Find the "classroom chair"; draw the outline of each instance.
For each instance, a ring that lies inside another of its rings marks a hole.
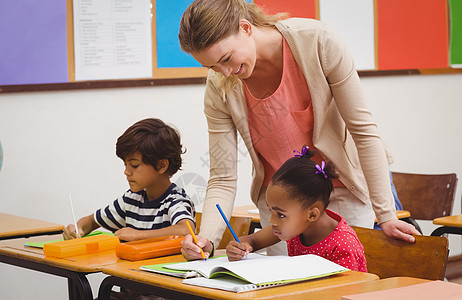
[[[414,225],[418,231],[422,233],[422,230],[415,220],[432,220],[441,217],[451,215],[454,201],[457,182],[457,176],[455,173],[447,174],[417,174],[396,172],[392,172],[393,180],[399,198],[404,210],[410,211],[411,217],[402,219]]]
[[[412,277],[433,280],[443,280],[447,264],[449,251],[449,243],[447,237],[437,236],[425,236],[419,235],[415,236],[415,243],[411,243],[387,237],[381,230],[377,230],[360,227],[352,226],[357,234],[360,241],[364,247],[367,264],[368,272],[378,275],[382,279],[392,277]]]
[[[252,221],[251,217],[242,217],[232,216],[229,222],[231,226],[235,232],[238,237],[250,234],[249,233],[249,229]],[[229,242],[229,241],[234,240],[233,236],[227,227],[218,246],[216,249],[225,249]],[[201,218],[202,214],[200,212],[196,212],[196,231],[200,230]],[[199,232],[196,234],[200,234]]]

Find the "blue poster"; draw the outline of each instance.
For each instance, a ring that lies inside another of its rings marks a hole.
[[[201,65],[189,54],[182,51],[178,40],[179,26],[182,15],[187,8],[193,1],[191,0],[156,0],[156,14],[157,56],[157,68],[201,67]]]
[[[180,47],[178,39],[179,27],[181,18],[184,12],[193,1],[194,0],[156,0],[156,14],[157,56],[157,68],[201,67],[201,65],[189,54],[183,52]],[[252,1],[246,0],[247,4]]]

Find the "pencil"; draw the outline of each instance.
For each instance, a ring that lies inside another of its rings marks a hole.
[[[218,209],[224,220],[226,224],[233,236],[235,240],[239,243],[240,243],[240,241],[234,231],[226,217],[224,213],[219,205],[220,204],[216,204],[216,206]]]
[[[79,238],[78,227],[77,228],[77,223],[75,215],[72,201],[70,191],[69,193],[69,200],[71,208],[74,224],[77,238]]]
[[[196,236],[190,225],[189,226],[189,221],[186,221],[187,226],[193,238],[195,243],[196,243],[197,246],[198,242],[198,241]],[[201,252],[201,254],[204,260],[207,260],[203,251],[202,248],[200,248]]]

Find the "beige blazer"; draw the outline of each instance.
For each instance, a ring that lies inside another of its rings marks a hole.
[[[278,22],[276,26],[288,43],[294,56],[306,79],[311,94],[314,118],[313,143],[325,160],[333,162],[339,174],[339,180],[362,202],[371,201],[377,218],[380,223],[396,218],[393,198],[390,185],[386,152],[377,131],[377,127],[367,106],[358,75],[353,60],[341,38],[323,23],[316,20],[293,18]],[[233,207],[236,193],[238,152],[242,155],[250,155],[253,165],[253,180],[250,193],[252,201],[256,203],[264,177],[264,168],[252,143],[247,120],[246,100],[241,81],[237,83],[232,90],[225,92],[221,84],[223,76],[210,69],[207,81],[204,99],[204,111],[208,122],[209,140],[210,174],[203,211],[200,234],[217,243],[226,227],[215,206],[218,202],[229,218]],[[238,146],[238,131],[249,153],[243,153],[242,141]]]

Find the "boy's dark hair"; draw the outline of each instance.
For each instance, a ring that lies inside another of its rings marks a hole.
[[[288,192],[290,197],[296,199],[306,208],[307,208],[319,200],[323,202],[325,209],[328,205],[330,195],[333,189],[332,178],[337,178],[333,165],[331,163],[327,163],[324,169],[324,173],[319,170],[315,161],[309,159],[317,153],[304,146],[301,154],[289,159],[276,171],[271,180],[271,184],[283,187]]]
[[[156,171],[158,161],[162,159],[168,159],[169,165],[166,174],[171,176],[177,172],[181,167],[182,163],[181,154],[183,154],[180,136],[177,131],[160,120],[155,118],[149,118],[137,122],[131,126],[117,139],[116,148],[116,155],[123,160],[138,150],[142,155],[143,163],[151,165]]]

